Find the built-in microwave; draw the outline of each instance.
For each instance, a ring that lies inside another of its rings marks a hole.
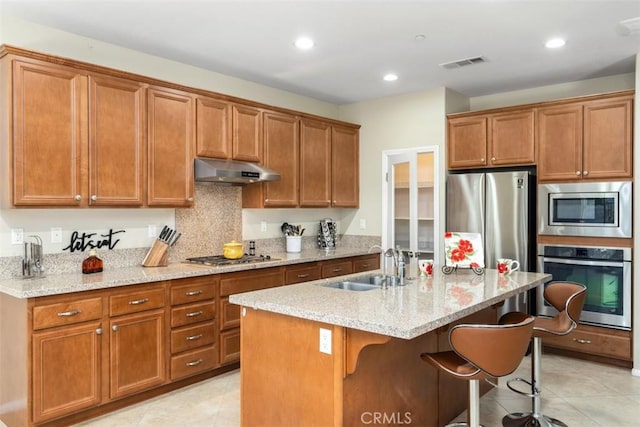
[[[540,184],[538,188],[538,234],[545,235],[603,237],[632,238],[632,183],[628,181],[613,182],[558,183],[546,184]]]

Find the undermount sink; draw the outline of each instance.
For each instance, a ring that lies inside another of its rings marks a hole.
[[[371,284],[352,281],[342,281],[344,282],[339,282],[327,284],[322,286],[338,289],[356,291],[366,291],[375,289],[380,287],[379,286]]]

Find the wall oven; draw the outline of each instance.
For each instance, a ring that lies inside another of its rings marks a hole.
[[[629,180],[619,182],[596,182],[572,183],[540,184],[538,188],[539,211],[538,220],[538,234],[546,235],[605,237],[628,238],[632,237],[632,184]]]
[[[581,323],[627,330],[631,330],[631,248],[619,248],[576,246],[565,246],[541,244],[538,248],[538,270],[553,275],[551,283],[558,281],[568,281],[580,283],[587,287],[587,296],[580,320]],[[545,316],[553,316],[558,312],[544,301],[542,285],[537,290],[537,307],[538,315]]]

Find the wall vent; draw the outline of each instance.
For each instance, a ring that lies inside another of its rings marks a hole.
[[[439,64],[442,67],[448,69],[453,69],[471,65],[478,64],[486,62],[485,58],[481,56],[467,58]]]

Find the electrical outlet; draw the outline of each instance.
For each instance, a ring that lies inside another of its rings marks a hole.
[[[152,237],[150,238],[156,237],[157,233],[156,225],[154,224],[149,224],[148,227],[148,237]]]
[[[366,229],[366,219],[360,219],[359,224],[360,229]]]
[[[319,328],[319,351],[323,353],[332,354],[332,331],[324,328]]]
[[[59,227],[52,227],[51,230],[51,243],[61,243],[62,241],[62,229]]]
[[[260,231],[262,232],[266,232],[267,230],[267,221],[261,221],[260,224]]]
[[[14,244],[23,244],[24,242],[24,232],[22,228],[14,228],[16,229],[11,229],[11,243]]]

